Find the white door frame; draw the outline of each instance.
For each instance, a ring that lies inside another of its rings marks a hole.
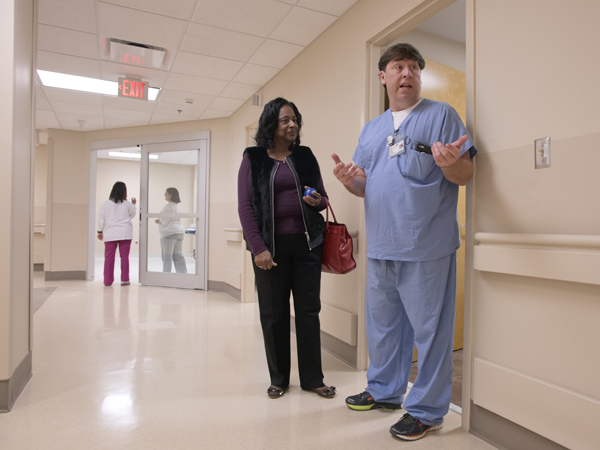
[[[363,125],[380,115],[381,107],[384,100],[384,96],[376,69],[381,53],[381,49],[454,3],[457,0],[424,0],[410,10],[390,15],[387,21],[376,28],[365,38],[365,97]],[[472,338],[472,304],[471,299],[472,289],[473,247],[473,183],[468,183],[466,191],[466,228],[465,251],[465,308],[463,364],[462,428],[468,431],[470,418]],[[475,114],[475,0],[466,0],[466,50],[467,128],[476,143]],[[362,267],[359,312],[359,327],[357,363],[359,369],[366,370],[368,360],[364,311],[365,307],[366,265],[366,239],[360,239],[359,243],[360,247],[359,256],[362,260]],[[362,220],[360,222],[359,235],[366,236],[363,205],[361,209]]]
[[[193,140],[191,141],[183,141],[142,145],[140,175],[140,221],[139,278],[140,284],[182,288],[187,288],[207,290],[208,279],[208,261],[207,256],[208,236],[208,154],[206,140]],[[198,159],[196,169],[196,201],[194,213],[182,213],[175,215],[166,215],[148,212],[149,154],[157,152],[175,152],[187,150],[198,150]],[[147,244],[148,236],[148,218],[171,217],[196,218],[203,223],[198,227],[195,235],[196,261],[196,274],[185,274],[154,272],[148,272],[148,248]]]
[[[90,141],[89,146],[90,157],[89,178],[90,182],[89,186],[88,211],[88,247],[86,280],[90,281],[95,279],[95,250],[96,228],[96,182],[97,156],[96,151],[118,148],[133,147],[138,145],[160,143],[195,140],[207,140],[207,168],[210,168],[210,131],[200,131],[199,132],[172,134],[167,134],[151,136],[142,135],[118,139],[102,140]],[[210,170],[207,170],[207,188],[206,193],[207,205],[209,201],[209,178]],[[208,257],[208,248],[206,252],[206,257]],[[208,222],[208,212],[206,218]]]

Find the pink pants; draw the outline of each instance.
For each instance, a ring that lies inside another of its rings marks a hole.
[[[129,276],[129,257],[131,240],[121,240],[117,241],[113,241],[105,242],[105,254],[104,277],[104,285],[109,286],[114,282],[114,273],[115,257],[117,246],[119,247],[119,251],[121,262],[121,282],[125,282],[130,281]]]

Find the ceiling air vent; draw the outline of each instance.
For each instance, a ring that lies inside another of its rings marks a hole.
[[[254,94],[251,99],[252,103],[252,106],[255,107],[260,108],[262,105],[262,94]]]
[[[104,49],[109,59],[116,62],[155,69],[164,68],[169,51],[163,48],[112,38],[104,38]]]

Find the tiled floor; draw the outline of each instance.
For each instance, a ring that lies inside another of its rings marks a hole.
[[[149,287],[137,285],[104,287],[101,282],[65,281],[45,282],[37,274],[33,286],[51,294],[34,315],[33,346],[34,375],[10,413],[0,415],[0,446],[3,450],[194,449],[397,449],[406,445],[416,449],[459,450],[492,449],[489,445],[460,429],[460,416],[452,412],[446,416],[444,428],[417,442],[405,443],[392,438],[387,430],[404,412],[354,412],[344,405],[344,397],[361,391],[365,384],[365,373],[357,371],[328,354],[323,354],[325,382],[338,386],[338,396],[330,401],[298,388],[297,371],[293,371],[291,389],[281,399],[271,400],[264,394],[269,383],[256,305],[240,303],[224,293]]]

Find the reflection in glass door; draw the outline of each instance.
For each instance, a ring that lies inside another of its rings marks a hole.
[[[185,288],[207,289],[206,260],[206,248],[208,169],[208,153],[206,140],[198,140],[168,143],[142,145],[140,205],[140,284]]]

